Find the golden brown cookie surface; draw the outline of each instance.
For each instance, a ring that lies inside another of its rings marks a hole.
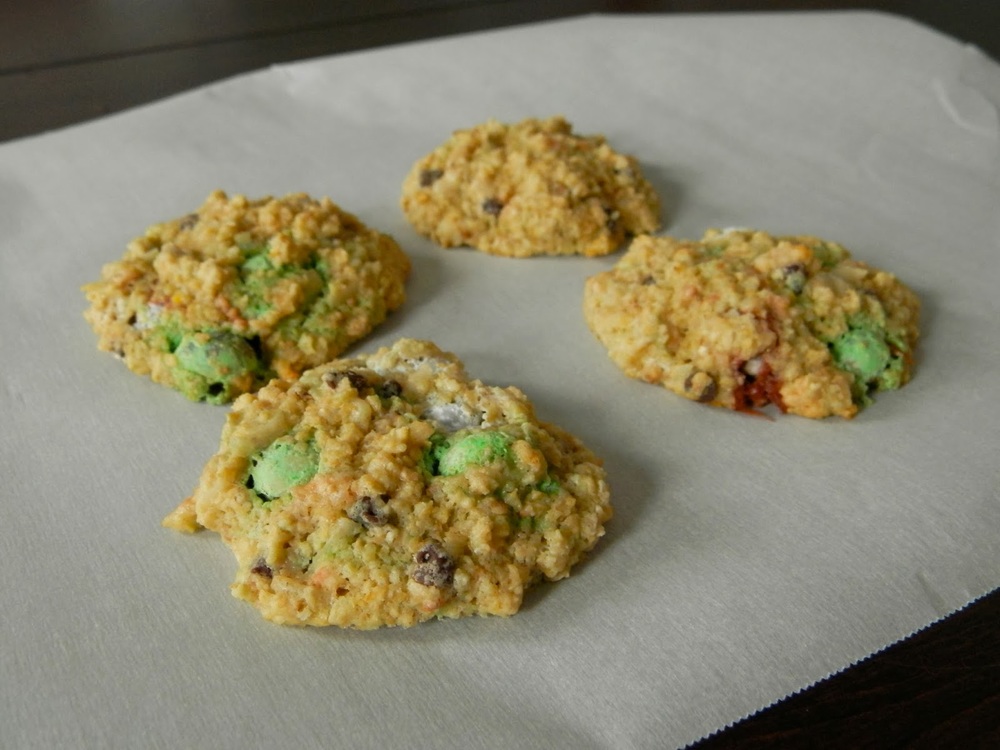
[[[774,237],[763,232],[732,230],[722,232],[711,230],[699,242],[647,236],[638,237],[614,268],[590,278],[586,283],[584,313],[591,330],[608,349],[611,359],[629,376],[658,384],[693,400],[739,410],[756,410],[772,402],[782,411],[812,418],[838,415],[849,419],[870,402],[871,392],[899,388],[910,379],[918,335],[919,301],[914,293],[891,274],[854,259],[844,247],[815,237]]]
[[[410,261],[392,238],[372,229],[325,198],[318,201],[303,194],[255,200],[214,191],[195,214],[152,226],[130,243],[123,258],[104,267],[101,280],[83,287],[91,307],[83,314],[99,336],[99,348],[119,355],[131,370],[180,391],[192,399],[222,404],[267,382],[272,376],[292,377],[341,353],[349,344],[363,337],[403,302]]]
[[[207,464],[194,494],[166,518],[165,525],[188,532],[203,527],[219,533],[239,562],[233,594],[254,604],[268,620],[286,624],[333,625],[366,629],[387,625],[407,626],[433,618],[516,613],[526,588],[540,579],[562,579],[603,534],[612,512],[602,463],[571,434],[538,420],[528,399],[519,389],[489,386],[468,377],[458,359],[427,342],[404,339],[371,355],[339,360],[304,373],[298,382],[276,381],[235,401],[217,453]]]
[[[601,136],[583,136],[573,133],[570,124],[559,116],[546,119],[528,119],[512,125],[491,121],[466,130],[456,131],[447,141],[414,165],[404,181],[401,202],[404,213],[417,231],[445,247],[468,245],[492,254],[512,257],[577,254],[587,256],[605,255],[618,249],[627,236],[659,228],[660,201],[633,157],[615,152]]]

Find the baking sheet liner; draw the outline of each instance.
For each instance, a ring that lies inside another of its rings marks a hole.
[[[99,121],[0,145],[0,423],[2,602],[0,621],[0,743],[6,747],[103,746],[211,748],[253,746],[457,747],[654,748],[690,743],[944,616],[1000,584],[1000,475],[997,468],[1000,281],[1000,67],[981,53],[903,19],[869,13],[587,17],[276,66]],[[453,621],[369,633],[276,627],[227,593],[235,562],[215,535],[182,536],[159,527],[160,519],[191,491],[219,436],[227,409],[190,403],[96,350],[79,289],[149,224],[190,212],[214,187],[255,197],[301,191],[326,196],[397,239],[415,263],[407,304],[353,352],[370,351],[401,336],[427,338],[461,355],[473,376],[524,389],[542,417],[573,431],[605,459],[617,513],[603,542],[570,579],[536,589],[515,618]],[[434,247],[408,227],[397,205],[402,178],[412,163],[456,130],[492,117],[509,121],[557,113],[636,157],[665,200],[664,233],[697,238],[707,227],[750,226],[776,233],[812,233],[843,243],[860,259],[895,272],[924,299],[924,324],[916,377],[905,389],[883,395],[854,421],[754,418],[702,406],[620,375],[586,327],[581,311],[583,281],[619,257],[511,260]]]

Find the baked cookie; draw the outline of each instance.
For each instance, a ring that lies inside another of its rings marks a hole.
[[[833,415],[850,418],[870,402],[873,391],[897,389],[909,381],[918,337],[919,299],[894,276],[853,259],[843,246],[808,236],[774,237],[760,231],[710,231],[699,242],[648,236],[638,237],[613,269],[589,278],[585,286],[584,314],[590,329],[608,349],[611,359],[629,376],[661,385],[689,399],[737,410],[755,410],[772,403],[781,411],[817,419]]]
[[[129,244],[123,259],[104,266],[101,280],[83,287],[90,306],[83,315],[99,336],[99,348],[119,355],[131,370],[178,390],[192,400],[227,403],[240,394],[254,390],[274,376],[290,378],[341,353],[350,344],[366,335],[403,301],[410,261],[392,238],[369,228],[326,198],[317,201],[303,194],[254,200],[217,191],[192,215],[152,226]]]
[[[573,436],[536,418],[531,404],[519,389],[488,386],[469,378],[458,359],[427,342],[404,339],[371,355],[337,360],[305,372],[298,381],[275,380],[257,392],[236,399],[223,431],[219,451],[207,464],[195,492],[164,520],[164,526],[190,532],[202,527],[218,532],[239,562],[233,594],[254,604],[268,620],[285,624],[334,625],[364,629],[470,615],[511,615],[519,609],[525,589],[535,581],[561,579],[599,539],[612,512],[602,463]]]
[[[544,255],[605,255],[618,249],[628,235],[654,231],[659,225],[660,201],[633,157],[614,152],[602,136],[582,136],[572,133],[570,124],[560,116],[547,119],[527,119],[512,126],[491,120],[472,129],[456,131],[447,142],[414,164],[403,184],[401,205],[406,216],[417,231],[444,247],[471,246],[491,254],[513,257]]]

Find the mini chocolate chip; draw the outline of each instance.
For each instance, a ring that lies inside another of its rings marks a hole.
[[[254,495],[261,501],[265,503],[269,502],[273,499],[255,489],[255,481],[251,470],[247,475],[244,485],[247,489],[253,491]],[[254,467],[258,464],[258,460],[255,458],[251,458],[250,462],[252,467]]]
[[[443,170],[439,169],[425,169],[420,172],[419,179],[419,183],[421,187],[428,187],[431,185],[443,176]]]
[[[391,379],[385,381],[378,387],[377,392],[380,397],[384,399],[400,396],[403,391],[402,385],[398,381]]]
[[[710,375],[696,370],[687,376],[684,382],[684,392],[694,395],[695,400],[701,403],[711,402],[717,396],[718,390],[716,382]],[[695,379],[699,374],[705,377],[698,379],[702,382],[696,386]],[[700,388],[696,395],[695,388]]]
[[[606,228],[608,231],[613,233],[617,231],[619,224],[620,212],[612,208],[604,207],[604,211],[606,215]]]
[[[388,496],[384,494],[376,499],[368,495],[364,495],[355,502],[348,511],[348,517],[366,527],[379,526],[385,525],[389,519],[389,511],[387,506]]]
[[[503,208],[503,204],[498,199],[490,197],[484,200],[481,207],[484,212],[493,216],[498,216],[501,212]]]
[[[368,382],[364,375],[352,370],[346,370],[342,371],[336,371],[327,373],[324,377],[324,382],[330,387],[335,389],[342,379],[347,379],[351,386],[360,393],[363,390],[368,387]]]
[[[191,213],[183,218],[180,222],[178,228],[181,230],[189,230],[199,221],[199,215],[196,213]]]
[[[273,569],[267,564],[263,558],[259,558],[254,564],[250,572],[252,573],[269,579],[273,577]]]
[[[245,339],[259,360],[264,360],[264,355],[262,342],[259,335],[255,335],[246,339]]]
[[[456,567],[455,563],[445,551],[435,543],[429,543],[415,554],[413,558],[415,564],[411,572],[411,577],[422,585],[445,588],[452,584]]]
[[[645,286],[654,285],[655,283],[655,278],[651,275],[645,275],[641,281],[641,285]]]

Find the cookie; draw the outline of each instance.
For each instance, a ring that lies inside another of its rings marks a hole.
[[[194,214],[149,227],[144,235],[131,241],[122,260],[105,265],[100,280],[82,287],[91,306],[83,314],[99,337],[99,349],[116,353],[131,370],[177,390],[192,400],[224,403],[257,388],[275,376],[291,378],[342,353],[352,343],[362,338],[403,303],[410,261],[392,238],[370,228],[326,198],[317,201],[304,194],[253,200],[215,190]]]
[[[518,388],[489,386],[468,377],[460,360],[428,342],[404,339],[371,355],[340,359],[307,371],[296,381],[277,380],[234,401],[216,455],[209,460],[194,492],[163,523],[181,531],[213,530],[231,547],[238,565],[233,595],[254,604],[267,619],[282,624],[353,627],[408,626],[434,618],[513,614],[519,610],[525,590],[536,581],[561,579],[597,543],[612,512],[602,463],[574,436],[537,418],[527,397]]]
[[[403,183],[401,207],[414,229],[444,247],[469,246],[500,256],[572,255],[603,256],[618,249],[627,236],[658,229],[660,200],[633,157],[614,152],[601,135],[583,136],[574,134],[569,123],[559,116],[546,119],[527,119],[513,126],[492,120],[470,129],[457,131],[445,143],[415,163]]]
[[[916,295],[893,275],[854,259],[842,245],[808,236],[775,237],[761,231],[709,230],[699,242],[646,236],[637,238],[615,267],[586,280],[584,314],[590,329],[607,348],[611,358],[628,376],[659,385],[695,401],[742,411],[756,411],[771,403],[780,411],[817,419],[835,415],[849,419],[870,403],[873,392],[898,389],[910,380],[918,336],[920,303]]]

